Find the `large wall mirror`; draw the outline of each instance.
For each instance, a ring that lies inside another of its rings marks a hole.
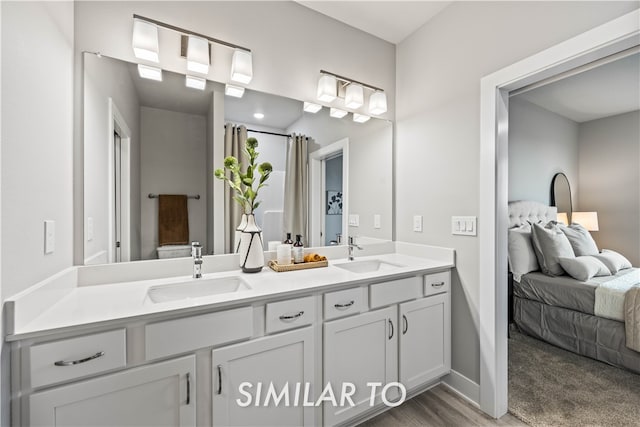
[[[563,173],[556,173],[552,179],[551,190],[551,206],[556,206],[559,218],[563,218],[564,223],[570,223],[572,212],[572,198],[570,185],[567,176]]]
[[[222,166],[224,155],[225,124],[242,125],[259,141],[260,161],[270,161],[275,168],[268,185],[258,196],[263,202],[255,216],[263,229],[265,245],[271,240],[282,240],[286,231],[282,226],[284,183],[287,175],[286,152],[292,134],[308,136],[308,184],[309,204],[307,245],[314,246],[337,244],[341,236],[354,235],[363,241],[392,240],[392,125],[389,121],[373,118],[365,123],[353,123],[350,115],[341,119],[330,117],[327,107],[315,114],[304,112],[301,101],[249,90],[240,98],[225,96],[223,84],[207,80],[205,91],[186,87],[184,75],[162,71],[162,82],[139,78],[137,65],[108,57],[85,53],[83,106],[84,116],[84,264],[158,259],[158,194],[187,195],[189,241],[200,240],[207,255],[229,252],[224,243],[230,232],[224,222],[225,208],[224,184],[213,177],[213,170]]]

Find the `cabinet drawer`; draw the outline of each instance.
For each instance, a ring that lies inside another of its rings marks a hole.
[[[313,296],[266,304],[266,334],[295,328],[313,323],[315,319],[315,300]]]
[[[423,296],[422,285],[422,276],[411,277],[382,283],[376,284],[370,286],[370,308],[372,309],[400,302],[418,298]]]
[[[362,293],[367,291],[360,288],[348,289],[324,294],[324,316],[325,320],[329,320],[354,314],[358,314],[363,310],[366,303]]]
[[[150,324],[145,327],[146,360],[150,360],[174,354],[178,354],[202,348],[250,338],[253,332],[253,310],[250,306],[236,309],[189,317]]]
[[[29,348],[29,362],[32,387],[37,387],[90,375],[117,368],[126,366],[126,329],[119,329],[112,331],[46,343],[35,345]]]
[[[432,295],[440,293],[449,292],[450,290],[451,279],[450,278],[450,271],[446,271],[438,273],[430,274],[424,276],[424,292],[426,296]]]

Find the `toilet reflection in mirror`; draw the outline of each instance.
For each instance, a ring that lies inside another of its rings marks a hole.
[[[363,241],[392,240],[392,124],[387,120],[373,119],[364,124],[354,123],[349,116],[339,119],[331,118],[327,107],[315,114],[303,112],[303,102],[246,89],[243,98],[225,97],[223,83],[207,81],[204,91],[186,87],[184,75],[162,70],[162,82],[140,78],[135,64],[107,57],[84,53],[83,125],[84,165],[84,259],[86,264],[155,259],[161,256],[191,256],[187,244],[199,240],[206,255],[233,252],[224,246],[231,231],[225,225],[226,202],[223,183],[213,177],[213,170],[223,165],[225,124],[242,125],[259,141],[260,161],[272,162],[274,172],[258,198],[263,201],[255,216],[263,230],[265,244],[271,240],[281,241],[288,230],[283,228],[287,153],[292,134],[308,136],[308,175],[307,182],[308,212],[306,245],[321,246],[338,242],[339,236],[356,235]],[[187,231],[177,235],[175,244],[159,245],[159,199],[147,197],[151,194],[201,196],[186,199]],[[343,215],[326,215],[326,191],[342,191],[344,202]],[[253,113],[263,113],[261,119]]]

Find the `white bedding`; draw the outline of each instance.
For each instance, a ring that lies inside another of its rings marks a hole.
[[[640,269],[633,268],[626,274],[609,281],[604,282],[599,284],[595,291],[595,295],[594,314],[598,316],[607,318],[623,322],[625,321],[625,314],[624,305],[626,292],[634,286],[640,285]]]

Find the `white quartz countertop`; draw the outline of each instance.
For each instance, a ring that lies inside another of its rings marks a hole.
[[[396,253],[356,258],[356,261],[378,260],[394,264],[398,267],[381,271],[357,273],[340,268],[335,265],[351,262],[345,259],[331,260],[328,267],[277,273],[266,266],[261,273],[246,274],[236,270],[205,274],[201,280],[234,276],[240,276],[252,289],[158,303],[151,301],[146,293],[150,287],[193,280],[190,276],[170,277],[159,279],[74,287],[49,303],[44,310],[21,324],[17,322],[13,325],[13,331],[5,338],[9,341],[31,338],[79,327],[95,327],[119,321],[130,321],[137,318],[158,318],[168,315],[178,315],[217,310],[222,308],[249,304],[270,299],[279,299],[355,285],[378,282],[450,268],[454,266],[453,261],[441,261]]]

